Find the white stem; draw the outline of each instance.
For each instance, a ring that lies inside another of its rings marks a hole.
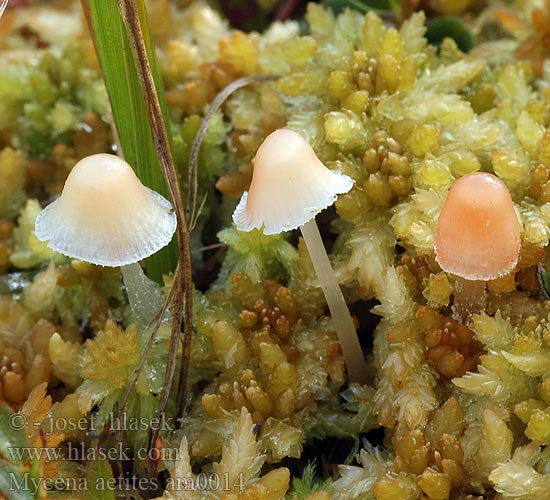
[[[331,265],[314,218],[300,227],[317,276],[326,299],[339,340],[348,372],[348,377],[350,382],[366,384],[367,366],[350,313]]]
[[[454,300],[452,308],[452,318],[459,322],[467,325],[471,323],[473,314],[477,313],[485,309],[486,301],[487,303],[486,285],[486,281],[470,280],[457,276],[455,283]]]
[[[164,303],[165,299],[164,295],[158,285],[147,277],[138,263],[133,263],[120,268],[122,273],[124,282],[127,292],[130,307],[139,326],[146,327],[150,324],[160,311]]]

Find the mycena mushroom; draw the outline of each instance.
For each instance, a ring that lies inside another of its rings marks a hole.
[[[40,212],[36,220],[35,233],[39,240],[48,241],[48,247],[70,257],[102,266],[121,267],[131,303],[140,300],[140,295],[159,304],[159,297],[153,293],[153,298],[148,292],[152,291],[151,283],[144,277],[138,262],[159,250],[170,242],[176,228],[176,217],[170,202],[157,193],[142,185],[129,164],[117,156],[106,154],[96,154],[80,160],[72,169],[67,179],[61,196]],[[147,322],[154,318],[153,314],[138,319]]]
[[[254,161],[253,178],[248,192],[244,193],[233,215],[237,229],[244,231],[263,228],[264,234],[275,234],[285,231],[300,228],[329,308],[346,364],[350,382],[365,383],[367,370],[365,361],[352,319],[324,247],[315,219],[316,214],[333,204],[339,194],[348,192],[353,185],[353,180],[342,174],[329,170],[317,157],[314,151],[302,136],[292,130],[280,129],[270,134],[258,149]]]
[[[444,271],[457,275],[453,311],[455,318],[467,322],[473,313],[479,311],[484,302],[485,288],[486,281],[504,276],[513,270],[518,261],[521,241],[519,223],[510,193],[503,181],[490,173],[476,172],[464,176],[457,180],[450,189],[438,220],[434,247],[436,260]]]

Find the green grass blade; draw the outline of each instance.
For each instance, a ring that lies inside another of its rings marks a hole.
[[[118,133],[120,142],[126,161],[132,165],[141,181],[150,188],[168,197],[168,189],[160,168],[156,153],[139,78],[128,42],[124,22],[118,10],[118,2],[110,0],[83,0],[83,6],[89,5],[89,20],[93,29],[96,46]],[[147,274],[153,279],[160,282],[163,273],[174,271],[178,256],[177,246],[173,240],[170,245],[150,257],[146,261]],[[143,1],[139,0],[140,14],[145,32],[145,40],[151,63],[153,75],[159,94],[169,138],[170,132],[168,127],[167,112],[159,71],[154,58],[154,51],[147,30],[146,15]]]

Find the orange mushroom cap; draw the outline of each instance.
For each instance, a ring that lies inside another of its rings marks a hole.
[[[520,226],[510,193],[503,181],[490,173],[476,172],[464,176],[457,180],[450,189],[439,218],[435,238],[435,250],[436,260],[444,270],[470,280],[478,280],[485,281],[497,278],[510,272],[518,261],[521,241],[520,236]]]

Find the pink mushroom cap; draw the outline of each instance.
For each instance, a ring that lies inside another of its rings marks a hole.
[[[444,270],[469,280],[485,281],[497,278],[509,273],[517,264],[521,243],[520,226],[510,193],[503,181],[490,173],[476,172],[464,176],[457,180],[450,189],[439,218],[435,238],[435,250],[436,260]]]

